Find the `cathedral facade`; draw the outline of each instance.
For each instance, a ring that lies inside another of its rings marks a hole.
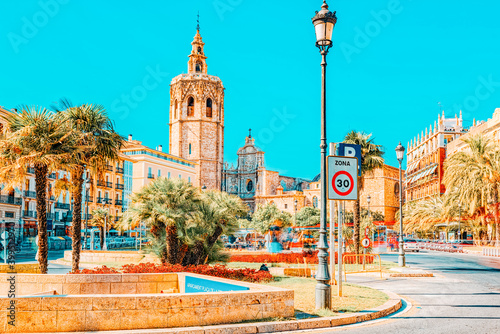
[[[170,118],[169,122],[170,138],[169,150],[170,154],[196,162],[196,179],[192,181],[195,186],[221,190],[221,178],[222,178],[224,138],[224,87],[220,78],[208,74],[204,45],[198,28],[192,44],[192,48],[188,63],[188,73],[179,75],[172,79],[170,94]]]
[[[294,192],[301,191],[308,188],[309,181],[301,178],[289,177],[280,175],[279,172],[269,170],[265,168],[264,151],[255,145],[255,140],[251,135],[251,130],[249,134],[245,139],[245,144],[237,152],[237,166],[226,164],[223,171],[222,184],[222,190],[238,196],[250,207],[251,211],[255,210],[257,204],[264,204],[266,201],[262,198],[279,194],[282,195],[284,191]]]

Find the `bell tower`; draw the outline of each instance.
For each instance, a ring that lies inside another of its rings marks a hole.
[[[170,136],[170,153],[197,163],[197,180],[193,180],[194,184],[199,187],[205,186],[209,189],[221,189],[221,184],[223,161],[224,133],[224,87],[220,78],[208,74],[205,52],[198,21],[196,34],[191,44],[192,48],[189,57],[187,74],[181,74],[172,79],[170,93],[170,116],[169,120]]]

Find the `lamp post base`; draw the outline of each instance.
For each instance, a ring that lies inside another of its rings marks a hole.
[[[400,267],[404,267],[406,266],[405,255],[405,254],[400,252],[399,255],[398,260],[398,264]]]
[[[316,309],[330,309],[331,307],[331,287],[326,282],[320,281],[316,284],[315,293]]]

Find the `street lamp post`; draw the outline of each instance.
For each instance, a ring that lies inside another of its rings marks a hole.
[[[330,277],[327,262],[328,253],[327,230],[327,202],[326,155],[327,144],[326,137],[326,57],[332,44],[332,36],[333,30],[337,21],[336,13],[329,11],[326,1],[324,1],[320,11],[311,19],[315,28],[316,38],[316,45],[319,49],[322,59],[321,65],[322,69],[321,109],[321,137],[320,141],[321,159],[321,196],[320,225],[318,249],[318,267],[316,275],[317,284],[315,290],[315,303],[316,309],[330,308],[331,304],[331,295],[329,283]]]
[[[370,224],[369,225],[371,229],[371,222],[372,224],[371,215],[370,206],[371,200],[371,196],[369,195],[368,194],[367,199],[368,212],[369,222]],[[374,234],[373,232],[372,244],[373,246],[371,247],[374,247]]]
[[[85,185],[86,192],[85,193],[85,203],[86,207],[85,216],[85,227],[84,242],[83,249],[89,248],[87,248],[87,244],[88,222],[88,201],[90,185],[90,180],[86,180]]]
[[[399,202],[400,224],[399,247],[399,253],[398,262],[399,266],[404,267],[405,265],[404,239],[403,238],[403,222],[402,199],[402,163],[404,156],[405,148],[399,143],[395,150],[396,151],[397,159],[399,163]]]
[[[296,216],[297,212],[297,209],[298,201],[296,198],[294,201],[294,225],[297,226]]]

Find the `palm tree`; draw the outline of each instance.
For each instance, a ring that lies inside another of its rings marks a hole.
[[[74,202],[73,208],[72,229],[72,271],[79,270],[79,265],[81,246],[81,233],[82,193],[84,180],[83,175],[86,168],[92,170],[96,176],[100,176],[108,162],[118,160],[119,151],[123,144],[124,140],[114,129],[114,125],[103,106],[95,104],[84,104],[74,107],[67,99],[62,99],[59,106],[53,108],[59,112],[61,117],[67,120],[77,135],[77,143],[83,149],[74,153],[72,159],[74,163],[71,169],[72,195]]]
[[[358,178],[358,195],[364,187],[364,177],[375,170],[375,169],[383,167],[384,163],[382,146],[375,144],[371,134],[367,134],[363,132],[350,131],[344,138],[344,143],[349,144],[361,145],[361,162],[357,162],[361,164],[361,174]],[[354,214],[353,236],[354,248],[357,254],[359,254],[360,246],[360,224],[361,220],[360,205],[360,200],[358,196],[358,200],[355,201],[353,210]]]
[[[199,205],[198,212],[194,217],[196,229],[201,232],[197,233],[198,239],[190,250],[183,264],[188,265],[197,265],[203,263],[211,252],[219,238],[223,234],[234,232],[238,227],[238,217],[246,216],[248,208],[239,197],[224,192],[216,191],[207,191],[202,194],[202,200]]]
[[[197,206],[201,200],[199,190],[191,184],[179,179],[158,178],[144,187],[138,192],[133,194],[131,198],[131,204],[124,216],[123,222],[129,226],[143,222],[150,226],[153,238],[158,239],[163,237],[166,239],[164,244],[160,245],[160,258],[163,263],[167,263],[174,264],[179,263],[181,244],[179,238],[179,230],[192,221],[197,209]]]
[[[496,244],[500,243],[500,230],[498,206],[500,185],[500,149],[497,145],[493,145],[490,140],[481,135],[477,135],[466,139],[465,142],[468,146],[468,150],[458,152],[449,157],[445,162],[445,171],[443,182],[447,189],[458,189],[456,199],[465,205],[465,211],[469,216],[473,216],[483,209],[485,213],[489,204],[493,211]]]
[[[47,231],[47,188],[49,171],[58,169],[62,166],[69,166],[70,158],[77,150],[74,133],[67,123],[56,117],[54,113],[42,107],[30,106],[24,106],[19,113],[12,115],[8,120],[8,132],[4,140],[0,140],[0,181],[8,187],[20,186],[24,182],[27,166],[33,166],[35,171],[36,194],[37,200],[36,208],[38,221],[39,255],[38,261],[42,273],[47,273],[48,240]]]
[[[106,234],[112,227],[112,220],[113,216],[110,216],[108,211],[102,208],[99,208],[94,210],[93,209],[92,214],[91,225],[98,227],[100,232],[100,249],[103,250],[105,232]],[[105,229],[106,226],[106,231]]]

